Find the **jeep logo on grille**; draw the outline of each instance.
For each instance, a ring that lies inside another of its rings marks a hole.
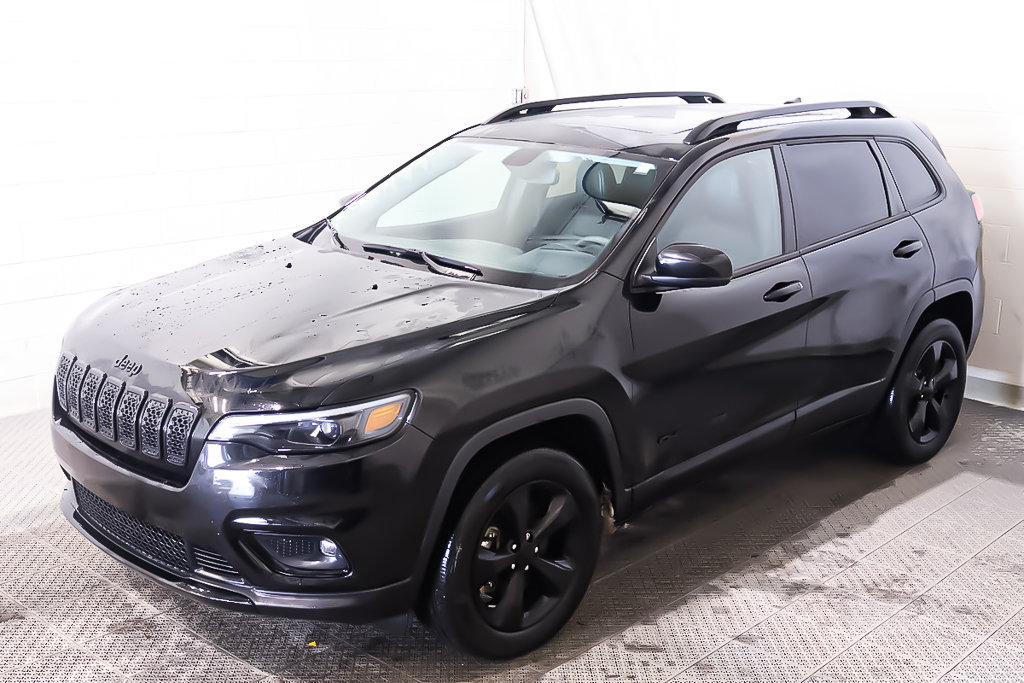
[[[130,360],[126,353],[121,359],[117,360],[114,364],[115,367],[124,370],[128,376],[137,376],[142,370],[142,364]]]

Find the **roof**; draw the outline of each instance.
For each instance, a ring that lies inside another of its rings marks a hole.
[[[570,108],[551,111],[542,109],[537,113],[527,111],[517,116],[504,112],[491,121],[464,131],[462,135],[491,138],[543,142],[603,150],[626,151],[667,158],[678,158],[696,143],[745,128],[796,122],[845,118],[887,118],[891,115],[875,102],[838,102],[790,105],[719,103],[680,103],[678,99],[665,99],[658,103],[646,102],[595,106],[573,102]]]

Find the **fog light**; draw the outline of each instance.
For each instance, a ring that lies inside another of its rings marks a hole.
[[[335,541],[326,537],[310,535],[297,535],[260,532],[252,532],[252,537],[271,559],[286,569],[317,572],[343,573],[348,571],[349,565]]]
[[[326,557],[334,557],[338,555],[338,548],[335,542],[326,538],[320,539],[320,553]]]

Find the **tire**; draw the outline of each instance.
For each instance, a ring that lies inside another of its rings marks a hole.
[[[429,622],[441,638],[462,651],[481,658],[508,659],[527,653],[551,639],[572,616],[587,590],[599,551],[601,524],[598,496],[594,482],[581,464],[563,452],[539,447],[516,456],[495,470],[471,496],[444,547],[428,602]]]
[[[966,383],[966,354],[963,340],[957,326],[945,319],[939,319],[926,324],[910,342],[898,366],[881,411],[878,432],[882,448],[893,459],[904,464],[918,464],[929,460],[944,446],[952,431],[960,412]]]

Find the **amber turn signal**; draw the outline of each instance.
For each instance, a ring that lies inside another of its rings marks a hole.
[[[373,409],[368,415],[363,432],[368,435],[392,425],[402,412],[403,402],[397,401]]]

